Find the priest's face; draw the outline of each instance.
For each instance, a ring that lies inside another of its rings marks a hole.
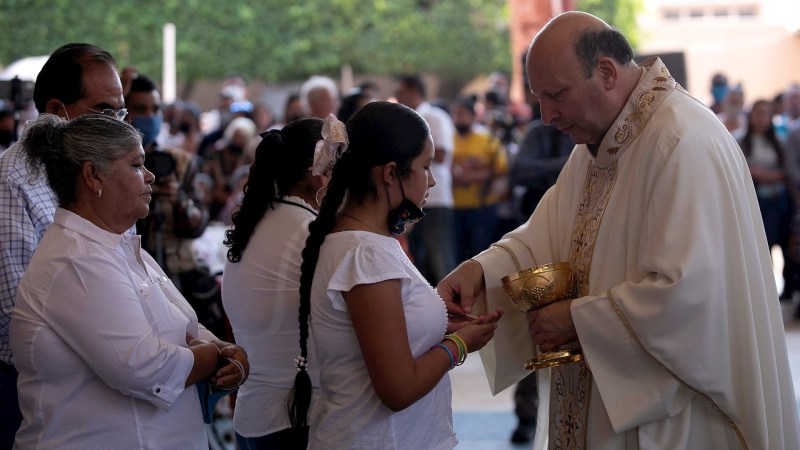
[[[543,123],[552,124],[564,133],[569,135],[576,144],[599,144],[616,116],[609,117],[607,94],[602,81],[600,70],[594,69],[591,76],[587,78],[584,69],[573,52],[564,52],[564,46],[533,46],[527,60],[527,71],[532,92],[539,97]]]

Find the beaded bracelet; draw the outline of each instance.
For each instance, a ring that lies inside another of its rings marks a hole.
[[[454,356],[450,348],[445,345],[441,343],[437,344],[432,348],[440,348],[444,350],[448,355],[450,360],[450,365],[448,369],[448,370],[452,370],[456,365],[456,361]]]
[[[465,341],[459,336],[455,334],[449,334],[444,336],[443,340],[449,340],[456,344],[458,351],[458,356],[457,361],[455,365],[458,366],[462,365],[465,361],[467,356],[468,350]]]

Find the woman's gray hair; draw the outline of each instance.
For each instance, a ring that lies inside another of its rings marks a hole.
[[[60,206],[64,207],[72,205],[76,201],[77,188],[82,172],[83,162],[91,162],[102,172],[106,171],[113,163],[141,145],[141,134],[129,124],[104,115],[94,114],[83,115],[68,121],[58,116],[50,114],[43,114],[28,124],[20,142],[31,177],[32,181],[38,178],[41,171],[45,172],[49,185],[56,194]]]

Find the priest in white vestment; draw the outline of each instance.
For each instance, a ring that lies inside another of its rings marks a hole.
[[[710,110],[679,87],[659,58],[636,65],[625,37],[592,15],[571,11],[554,18],[534,39],[528,52],[527,71],[532,91],[541,99],[542,119],[569,134],[577,145],[554,187],[547,192],[528,222],[450,274],[437,287],[451,311],[478,313],[501,308],[506,311],[492,341],[480,352],[493,394],[505,390],[529,373],[522,366],[539,351],[548,351],[570,342],[581,345],[584,360],[539,371],[540,409],[534,448],[569,449],[800,449],[797,407],[791,379],[783,324],[767,243],[748,166],[736,142]],[[577,296],[525,314],[511,307],[502,289],[501,278],[520,269],[555,262],[571,262]]]

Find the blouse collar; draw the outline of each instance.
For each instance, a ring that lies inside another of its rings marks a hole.
[[[123,234],[118,234],[112,233],[101,228],[90,221],[73,212],[57,206],[54,218],[54,223],[80,234],[91,240],[113,249],[117,247],[123,238]]]

